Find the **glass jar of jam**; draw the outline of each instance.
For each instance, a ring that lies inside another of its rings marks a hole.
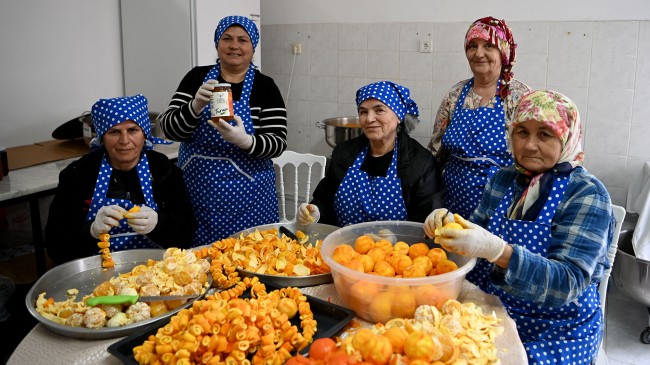
[[[231,84],[227,83],[219,83],[214,85],[210,106],[211,118],[212,121],[217,122],[219,119],[230,120],[234,119],[233,97],[232,96]]]

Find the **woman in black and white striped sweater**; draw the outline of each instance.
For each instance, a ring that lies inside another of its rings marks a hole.
[[[195,67],[185,75],[162,117],[161,126],[166,137],[181,142],[178,162],[183,172],[199,224],[193,246],[209,244],[248,227],[277,222],[278,218],[278,205],[275,187],[275,176],[271,159],[280,155],[286,148],[287,130],[286,109],[279,90],[273,80],[259,72],[251,62],[254,50],[259,40],[259,34],[256,26],[250,19],[239,16],[230,16],[221,20],[215,32],[215,41],[218,57],[216,65]],[[222,119],[212,122],[209,106],[213,88],[216,83],[229,83],[232,89],[235,119],[229,121]]]

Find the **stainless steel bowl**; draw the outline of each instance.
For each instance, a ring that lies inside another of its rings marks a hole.
[[[148,259],[163,260],[164,249],[134,249],[112,253],[112,257],[115,262],[115,267],[107,270],[103,269],[101,265],[102,258],[98,255],[71,261],[55,267],[39,278],[26,295],[25,304],[30,314],[46,327],[54,332],[69,337],[94,340],[120,337],[128,335],[150,324],[167,319],[182,309],[190,306],[195,299],[189,301],[180,307],[162,315],[142,321],[119,327],[105,327],[96,329],[66,326],[54,322],[42,316],[35,308],[38,297],[42,292],[46,292],[46,297],[52,297],[56,302],[68,299],[67,290],[74,288],[80,290],[76,300],[92,293],[96,286],[105,281],[120,274],[129,272],[137,265],[146,263]],[[205,297],[205,293],[197,298]]]
[[[639,258],[635,256],[632,242],[633,230],[621,231],[617,253],[614,262],[612,270],[612,277],[615,284],[623,293],[638,302],[650,308],[650,261]]]
[[[257,276],[261,282],[283,287],[302,287],[313,286],[331,282],[333,281],[331,273],[320,274],[305,276],[282,276],[259,274],[241,269],[237,269],[241,277],[248,277]],[[315,223],[305,226],[300,225],[295,222],[290,222],[286,223],[278,223],[263,225],[246,229],[232,236],[237,238],[242,233],[247,234],[254,233],[256,229],[261,231],[274,228],[279,230],[280,227],[284,227],[295,233],[298,229],[310,236],[310,242],[315,242],[315,240],[322,240],[331,233],[339,229],[339,227],[323,224]]]
[[[359,118],[355,116],[356,117],[343,117],[329,118],[324,120],[317,125],[325,130],[326,142],[333,148],[338,144],[361,135],[362,131],[361,127],[359,123]]]

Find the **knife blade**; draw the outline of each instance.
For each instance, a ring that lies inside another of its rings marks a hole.
[[[89,306],[94,306],[104,304],[134,304],[139,301],[142,302],[165,301],[178,300],[183,300],[197,298],[200,294],[194,294],[192,295],[178,295],[156,296],[121,295],[105,296],[101,296],[89,298],[85,303]]]

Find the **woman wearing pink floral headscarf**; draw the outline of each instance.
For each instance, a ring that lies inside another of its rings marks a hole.
[[[464,216],[469,216],[478,204],[480,197],[489,178],[500,168],[512,164],[512,159],[507,150],[505,135],[505,125],[512,115],[522,95],[530,91],[529,87],[513,78],[512,69],[516,61],[516,45],[511,31],[504,21],[491,17],[486,17],[473,22],[466,33],[464,43],[465,52],[473,77],[455,84],[442,101],[434,123],[434,129],[429,148],[445,168],[444,175],[447,190],[445,207]]]
[[[479,205],[468,221],[462,218],[456,220],[466,229],[460,230],[441,229],[441,245],[451,251],[481,259],[466,278],[488,293],[498,296],[515,322],[531,364],[591,364],[601,343],[603,316],[598,289],[604,270],[612,265],[607,259],[607,251],[613,237],[614,219],[609,195],[602,183],[581,166],[583,160],[581,123],[577,108],[570,99],[556,91],[535,91],[523,97],[507,130],[508,143],[515,162],[510,167],[499,170],[487,185]],[[425,222],[425,231],[429,234],[443,222],[435,222],[435,210]]]

